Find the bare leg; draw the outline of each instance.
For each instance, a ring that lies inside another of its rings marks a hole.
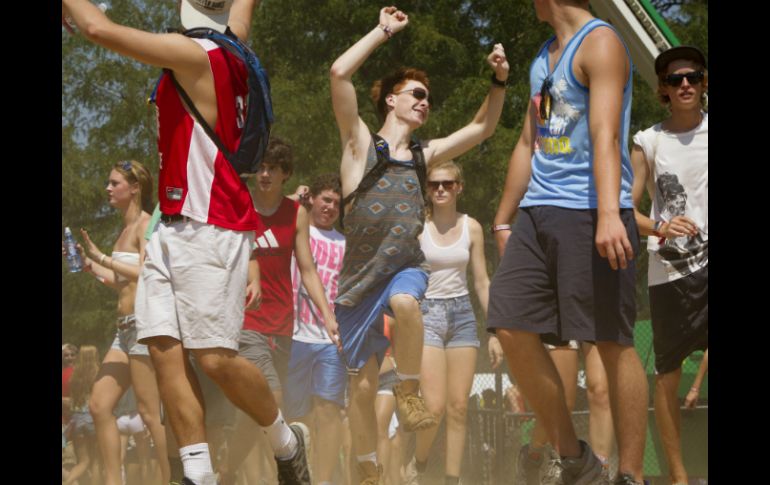
[[[165,434],[165,429],[161,421],[160,412],[160,399],[155,372],[149,357],[135,355],[130,357],[130,364],[131,378],[137,400],[137,409],[145,425],[150,432],[155,444],[156,456],[161,474],[162,483],[167,484],[170,480],[170,469]]]
[[[395,408],[395,397],[391,394],[377,394],[375,400],[375,410],[377,422],[377,455],[378,461],[386,472],[384,479],[388,476],[387,472],[390,468],[392,450],[389,435],[389,427]]]
[[[331,482],[335,466],[338,461],[341,442],[341,425],[340,408],[336,403],[326,400],[314,396],[314,413],[316,417],[317,427],[318,432],[314,447],[317,452],[318,459],[314,473],[314,477],[317,482],[322,482],[326,481]]]
[[[420,386],[427,409],[436,416],[437,422],[440,423],[446,409],[447,401],[447,380],[448,352],[441,348],[430,346],[424,346],[423,353],[420,380]],[[438,425],[416,432],[416,442],[415,459],[423,464],[427,461],[438,430]],[[475,359],[473,365],[475,366]]]
[[[145,484],[155,483],[155,477],[150,478],[150,463],[152,458],[151,456],[149,438],[146,431],[134,435],[134,439],[136,444],[136,451],[140,469],[140,483]],[[162,485],[166,485],[169,481],[162,481]]]
[[[74,446],[77,459],[77,463],[71,470],[64,485],[71,485],[75,482],[88,470],[91,459],[89,452],[88,439],[85,435],[80,435],[73,438]],[[92,477],[93,480],[97,480],[97,477]]]
[[[497,334],[508,361],[510,370],[524,395],[533,409],[537,419],[545,428],[548,440],[562,457],[579,457],[581,452],[567,406],[564,387],[555,365],[542,344],[538,334],[509,329],[498,329]]]
[[[553,361],[562,383],[565,394],[567,408],[570,413],[574,410],[576,400],[577,388],[578,360],[578,352],[568,347],[557,347],[547,352]],[[530,449],[543,447],[548,441],[548,436],[540,420],[536,420]]]
[[[350,401],[348,413],[352,438],[352,447],[354,456],[365,455],[376,451],[377,445],[377,419],[374,407],[374,403],[378,386],[378,371],[376,357],[372,356],[356,376],[352,376],[350,383]]]
[[[679,402],[677,394],[681,376],[681,368],[674,371],[660,375],[656,375],[655,404],[655,414],[657,426],[666,455],[669,468],[669,473],[672,483],[688,483],[688,477],[683,462],[681,450],[681,415]]]
[[[239,410],[236,414],[236,421],[234,429],[228,438],[228,471],[235,474],[245,461],[254,447],[259,445],[258,454],[265,454],[269,457],[273,454],[266,451],[271,449],[269,443],[266,439],[258,439],[264,434],[255,421],[244,412]],[[276,405],[276,415],[268,424],[260,426],[266,426],[273,423],[277,415],[277,407],[282,401],[282,392],[276,390],[269,394],[273,398]],[[261,372],[258,368],[254,367],[258,372],[265,386],[269,387]],[[268,470],[260,470],[259,473],[267,476]],[[274,474],[277,477],[277,468]],[[269,464],[273,460],[267,460]]]
[[[614,443],[614,431],[606,372],[598,351],[595,345],[584,342],[582,347],[584,353],[587,382],[587,395],[590,413],[589,418],[589,440],[594,453],[606,459],[610,457]]]
[[[398,330],[392,333],[392,341],[397,368],[400,373],[410,375],[419,375],[420,373],[424,334],[422,315],[419,304],[414,297],[404,294],[398,294],[391,297],[389,302],[394,314],[393,326]],[[408,392],[416,392],[419,387],[419,379],[403,381],[402,385],[404,390]]]
[[[447,437],[445,475],[455,477],[459,477],[465,443],[466,431],[467,406],[475,368],[477,351],[476,347],[460,347],[456,348],[447,348],[446,355],[447,375],[452,377],[447,382]]]
[[[147,343],[156,373],[161,398],[179,448],[183,448],[192,444],[205,443],[204,405],[201,390],[195,373],[187,357],[187,352],[182,346],[181,342],[171,337],[162,336],[149,339]]]
[[[613,419],[618,447],[619,461],[619,472],[633,475],[635,480],[642,481],[643,456],[646,436],[648,389],[646,375],[634,347],[621,345],[614,342],[596,342],[599,352],[607,373]]]
[[[93,418],[98,442],[98,447],[101,451],[105,472],[105,485],[122,485],[120,450],[120,436],[113,411],[121,397],[130,385],[129,362],[127,354],[119,350],[110,349],[105,356],[91,391],[89,406],[90,412]]]

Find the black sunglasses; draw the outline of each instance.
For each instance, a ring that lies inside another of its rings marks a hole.
[[[398,92],[392,94],[398,95],[404,93],[410,93],[416,100],[421,101],[427,98],[429,106],[433,104],[432,97],[427,91],[421,88],[412,88],[414,89],[409,89]]]
[[[547,121],[549,119],[551,112],[552,98],[550,93],[550,89],[552,86],[552,81],[549,75],[543,81],[540,91],[540,98],[539,113],[540,117],[543,121]]]
[[[704,71],[695,71],[683,74],[670,74],[664,77],[664,83],[668,85],[674,87],[680,87],[685,77],[690,85],[695,85],[699,84],[703,81],[704,77]]]
[[[458,181],[452,180],[446,180],[442,181],[427,181],[428,187],[433,190],[438,190],[439,186],[443,186],[445,190],[452,190],[457,182]]]

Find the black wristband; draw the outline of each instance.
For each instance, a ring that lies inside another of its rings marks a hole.
[[[493,85],[499,86],[505,88],[508,86],[507,78],[506,81],[501,81],[496,78],[496,74],[494,72],[491,77],[491,81]]]

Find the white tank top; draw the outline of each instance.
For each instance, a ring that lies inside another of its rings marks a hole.
[[[127,252],[113,251],[111,256],[113,260],[115,260],[134,265],[139,265],[139,253]],[[127,281],[127,278],[114,271],[115,282],[122,282]]]
[[[467,283],[467,267],[470,256],[470,240],[468,226],[468,214],[463,217],[461,234],[458,240],[448,246],[440,246],[434,243],[431,237],[429,227],[434,226],[433,222],[426,222],[421,239],[421,248],[431,269],[428,287],[425,298],[453,298],[469,294]]]

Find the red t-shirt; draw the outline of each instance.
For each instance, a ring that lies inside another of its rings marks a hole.
[[[270,216],[260,216],[254,244],[254,251],[259,265],[262,301],[258,310],[249,310],[245,311],[244,329],[251,330],[266,334],[291,336],[293,332],[294,309],[293,304],[293,291],[291,275],[291,261],[293,253],[296,230],[296,220],[299,203],[285,197],[276,212]]]
[[[71,366],[62,369],[62,397],[69,397],[70,393],[69,388],[69,383],[71,379],[72,374],[75,368]],[[62,415],[62,424],[66,424],[66,421],[64,415]]]
[[[184,107],[170,77],[165,74],[159,83],[156,96],[158,131],[158,148],[160,157],[158,191],[160,210],[166,214],[181,214],[200,222],[216,225],[228,229],[242,231],[254,230],[257,226],[257,217],[248,188],[203,129]],[[242,62],[209,40],[205,39],[193,39],[206,50],[213,75],[217,101],[217,120],[214,130],[226,148],[234,151],[239,145],[246,109],[245,101],[248,95],[247,70]]]
[[[74,370],[73,366],[62,369],[62,397],[68,397],[70,393],[69,392],[69,382],[71,378],[72,374]]]

